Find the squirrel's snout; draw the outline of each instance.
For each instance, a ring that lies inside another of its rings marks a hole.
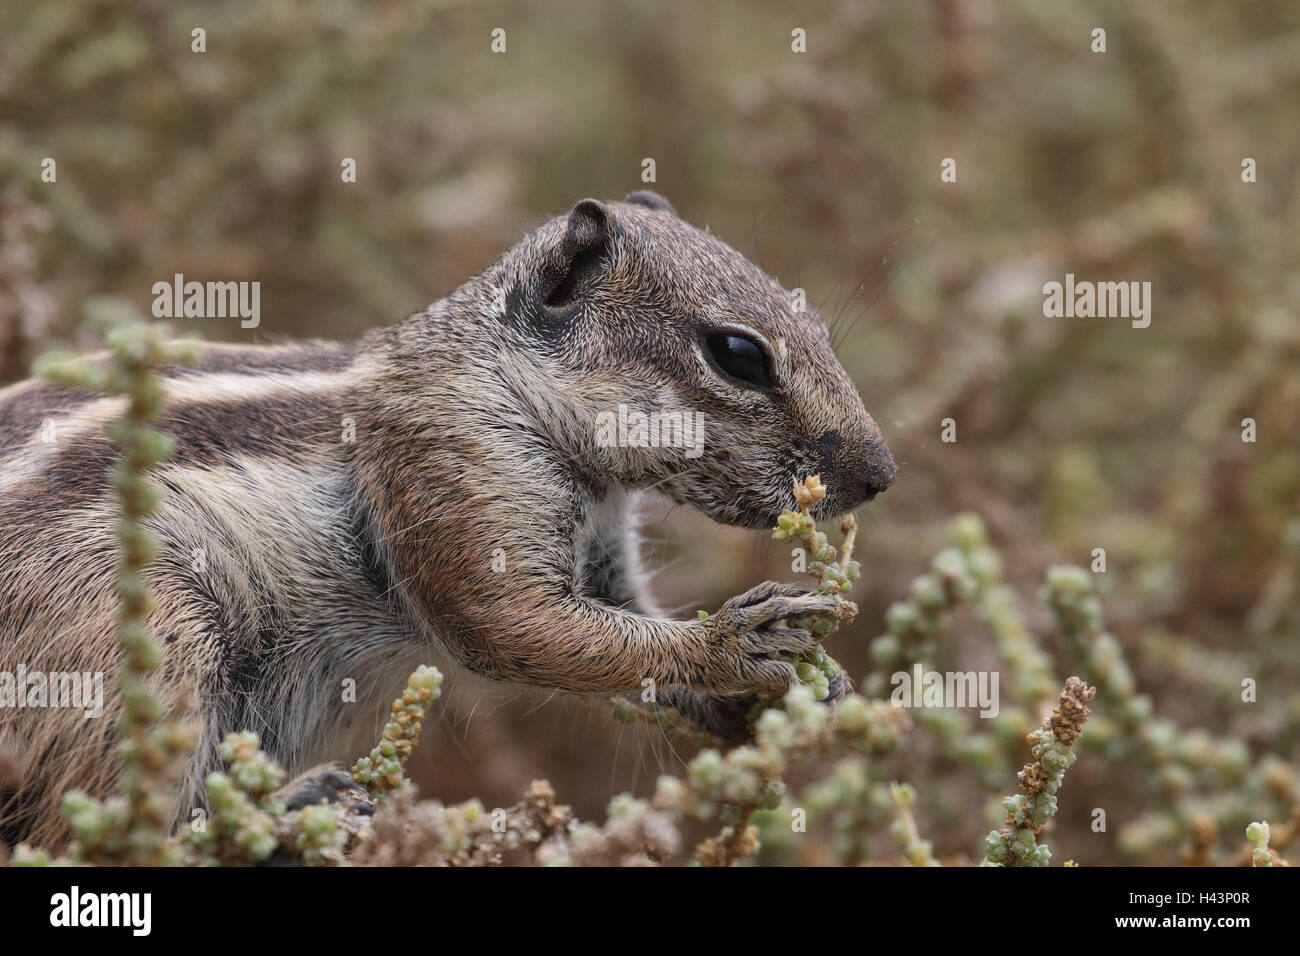
[[[877,438],[872,443],[866,456],[865,467],[858,475],[860,498],[864,501],[870,501],[890,487],[897,477],[897,466],[888,448],[882,439]]]
[[[851,433],[846,441],[838,430],[825,433],[815,447],[821,458],[821,472],[831,487],[832,494],[822,513],[823,517],[850,511],[873,499],[892,485],[897,475],[897,466],[883,438],[875,427],[871,426]]]

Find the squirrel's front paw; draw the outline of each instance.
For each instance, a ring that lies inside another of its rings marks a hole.
[[[324,802],[332,804],[339,801],[345,793],[356,791],[364,800],[364,791],[338,763],[330,763],[315,767],[299,775],[276,791],[274,797],[283,803],[287,810],[294,810]],[[373,813],[373,809],[358,799],[355,806],[363,815]]]
[[[849,682],[841,669],[829,678],[826,698],[822,702],[826,704],[832,704],[837,702],[845,696],[851,688]]]
[[[797,585],[767,582],[724,603],[717,613],[700,622],[706,632],[708,663],[704,684],[713,693],[730,693],[751,689],[783,694],[797,679],[794,666],[780,659],[781,654],[803,655],[818,643],[818,638],[808,630],[787,626],[788,621],[832,611],[837,603],[832,596],[809,594]]]

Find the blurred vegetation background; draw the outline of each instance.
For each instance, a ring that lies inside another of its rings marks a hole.
[[[1110,623],[1157,714],[1293,761],[1300,741],[1300,618],[1296,571],[1300,532],[1300,6],[1290,3],[931,0],[847,0],[817,4],[637,0],[474,3],[447,0],[15,1],[0,7],[0,383],[25,377],[32,357],[55,340],[74,342],[83,298],[114,293],[149,311],[152,283],[171,278],[261,280],[262,328],[209,319],[197,328],[206,338],[345,337],[398,320],[461,284],[536,224],[586,196],[615,199],[647,185],[820,306],[842,340],[840,353],[901,464],[899,482],[868,510],[859,542],[861,615],[827,649],[859,677],[885,612],[946,541],[945,524],[959,510],[981,514],[1060,677],[1079,670],[1033,597],[1050,563],[1090,564],[1092,548],[1107,549],[1103,588]],[[612,793],[648,792],[661,769],[680,770],[680,756],[648,730],[614,724],[607,708],[476,687],[431,724],[410,769],[427,795],[507,806],[533,777],[547,777],[584,818],[600,818]],[[1189,817],[1157,840],[1140,829],[1161,788],[1085,746],[1065,785],[1052,843],[1057,861],[1167,863],[1186,845]],[[787,547],[663,506],[650,550],[662,602],[687,615],[771,577],[792,579]],[[1004,783],[991,787],[921,734],[890,770],[919,788],[918,821],[940,857],[975,857],[1022,760],[1007,755]],[[1069,272],[1081,279],[1152,282],[1152,323],[1043,317],[1042,285]],[[937,663],[963,669],[997,666],[979,622],[958,616]],[[772,860],[813,862],[827,857],[813,825],[810,837]],[[1240,701],[1240,678],[1259,681],[1258,704]],[[944,157],[957,159],[957,183],[939,182]],[[938,440],[943,417],[957,421],[957,443]],[[340,182],[342,158],[357,159],[357,182]],[[1094,807],[1107,808],[1108,831],[1091,832]],[[807,30],[807,53],[791,52],[793,28]],[[1242,183],[1243,158],[1257,161],[1258,183]],[[1107,30],[1107,52],[1090,51],[1093,28]],[[57,160],[57,182],[40,181],[43,158]],[[1244,417],[1257,421],[1258,442],[1242,443]],[[191,52],[193,28],[206,30],[206,53]],[[496,27],[506,29],[506,53],[489,48]],[[645,157],[656,160],[656,182],[640,180]],[[879,855],[897,853],[882,829]]]

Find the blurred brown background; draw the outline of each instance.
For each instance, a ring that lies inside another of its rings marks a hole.
[[[16,2],[0,8],[0,377],[13,381],[52,340],[75,341],[81,301],[89,294],[119,294],[149,311],[152,283],[171,278],[261,280],[262,328],[210,320],[197,329],[209,338],[344,337],[397,320],[457,286],[544,218],[587,196],[616,199],[647,185],[821,307],[844,336],[840,353],[901,464],[900,480],[865,516],[858,620],[827,647],[858,676],[885,609],[944,543],[943,524],[961,509],[982,514],[1060,674],[1074,672],[1034,598],[1044,567],[1108,550],[1107,615],[1159,714],[1244,740],[1254,754],[1294,755],[1300,736],[1300,620],[1293,591],[1300,477],[1300,6],[1290,3],[926,0],[484,3],[415,1]],[[663,739],[613,723],[607,708],[470,688],[427,736],[412,769],[428,795],[509,805],[533,776],[548,776],[584,818],[600,818],[611,794],[647,790],[660,770],[681,768]],[[662,603],[688,615],[770,577],[791,578],[787,548],[665,506],[650,549]],[[1113,831],[1145,810],[1142,782],[1086,752],[1067,782],[1054,859],[1129,863]],[[997,801],[939,753],[921,745],[899,758],[898,771],[922,790],[921,826],[941,854],[976,854]],[[1069,271],[1083,279],[1152,282],[1152,325],[1139,331],[1120,319],[1045,319],[1041,286]],[[953,665],[988,664],[987,636],[963,618],[952,632]],[[1249,706],[1208,688],[1222,673],[1255,675],[1261,703]],[[1110,807],[1112,833],[1090,833],[1087,812]],[[957,443],[939,442],[941,418],[958,421]],[[358,182],[340,182],[341,158],[357,159]],[[1258,443],[1240,441],[1241,418],[1258,421]],[[940,183],[942,158],[957,159],[957,183]],[[40,182],[42,158],[57,159],[57,183]],[[1107,53],[1090,52],[1092,28],[1107,30]],[[807,53],[791,52],[791,29],[807,30]],[[1258,183],[1242,183],[1242,158],[1256,159]],[[193,28],[206,29],[207,53],[191,52]],[[495,27],[506,29],[507,52],[490,52]],[[656,160],[656,183],[640,181],[644,157]]]

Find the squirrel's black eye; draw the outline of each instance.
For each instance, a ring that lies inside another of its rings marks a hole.
[[[772,387],[773,383],[768,358],[758,343],[745,336],[725,332],[711,335],[707,338],[706,343],[710,356],[719,368],[728,375],[744,383],[761,387]]]

